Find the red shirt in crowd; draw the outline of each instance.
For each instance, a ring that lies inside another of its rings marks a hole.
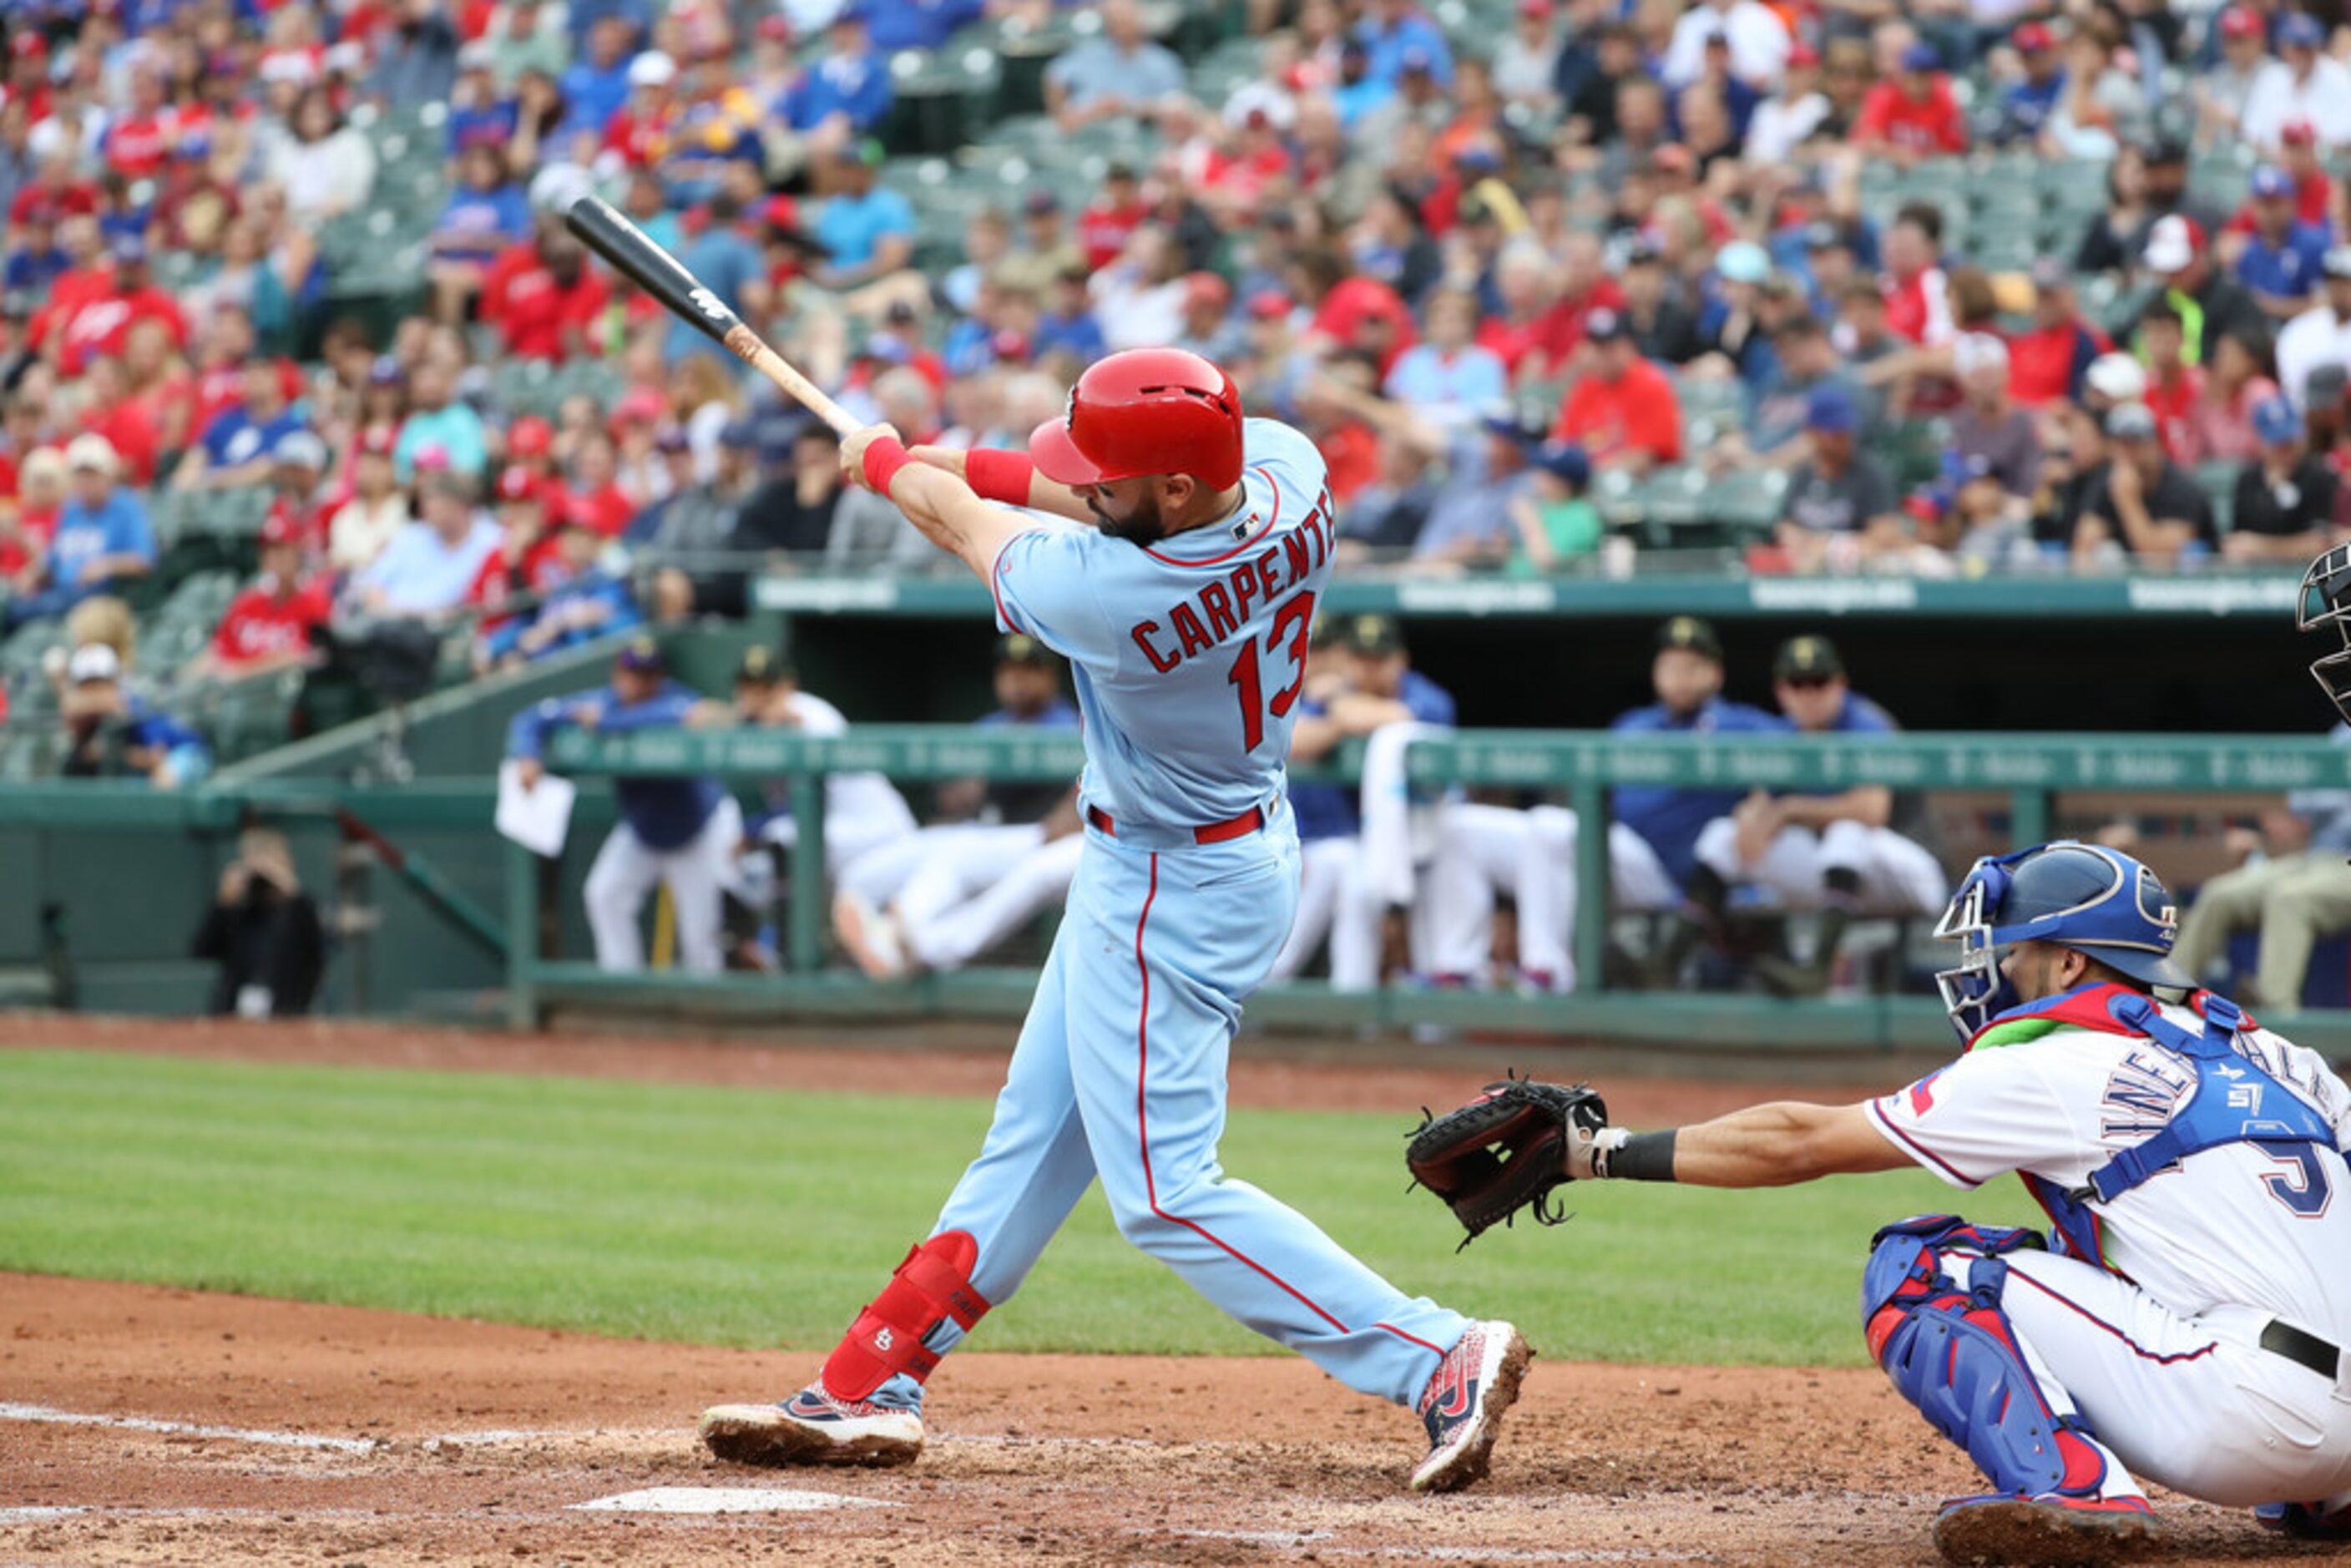
[[[1077,240],[1090,270],[1098,270],[1119,256],[1134,231],[1149,216],[1149,206],[1137,200],[1121,208],[1097,203],[1083,209],[1077,221]]]
[[[81,415],[81,428],[104,435],[138,485],[152,483],[162,437],[151,405],[144,400],[130,396],[107,408],[90,407]]]
[[[1252,204],[1260,200],[1270,186],[1291,173],[1292,161],[1288,151],[1278,143],[1240,157],[1218,151],[1210,152],[1199,177],[1200,186],[1240,204]]]
[[[524,551],[517,563],[503,547],[486,558],[467,591],[466,601],[485,611],[477,631],[486,636],[501,629],[511,617],[507,611],[514,599],[522,593],[544,594],[563,581],[564,570],[554,528],[546,528]]]
[[[186,319],[173,295],[151,283],[126,293],[110,285],[107,292],[82,303],[64,319],[63,334],[64,361],[68,370],[79,370],[92,355],[121,355],[130,329],[141,319],[156,319],[164,325],[175,349],[184,352],[190,340]]]
[[[1883,286],[1887,327],[1895,334],[1916,345],[1947,342],[1953,334],[1946,275],[1941,268],[1930,267],[1906,280],[1887,274]]]
[[[31,552],[23,541],[28,539],[46,549],[53,536],[61,515],[62,506],[54,506],[44,509],[20,508],[16,515],[17,532],[0,539],[0,577],[13,577],[31,563]],[[10,477],[10,491],[15,491],[13,461]]]
[[[588,494],[569,487],[559,493],[559,505],[552,509],[567,520],[576,519],[604,538],[619,538],[637,513],[637,506],[616,483],[609,483],[601,490]]]
[[[1366,424],[1352,420],[1340,424],[1316,439],[1316,444],[1326,464],[1329,491],[1334,502],[1343,508],[1363,489],[1377,478],[1382,465],[1379,440]]]
[[[1581,444],[1596,466],[1631,451],[1647,452],[1659,463],[1677,463],[1682,455],[1678,401],[1669,377],[1648,361],[1636,359],[1619,381],[1612,384],[1595,376],[1582,377],[1562,400],[1555,435]]]
[[[273,656],[308,652],[315,630],[325,625],[332,610],[328,580],[322,576],[300,586],[284,585],[266,574],[234,599],[217,629],[212,651],[219,664],[233,668]]]
[[[576,351],[592,356],[595,351],[594,322],[610,300],[610,287],[596,269],[583,266],[570,287],[562,286],[540,258],[535,243],[526,242],[508,247],[490,265],[477,309],[481,319],[499,327],[507,352],[520,359],[562,361]]]
[[[1408,308],[1392,287],[1374,277],[1357,276],[1346,277],[1332,288],[1317,308],[1310,329],[1343,346],[1356,346],[1359,330],[1367,320],[1384,319],[1393,324],[1390,338],[1381,356],[1378,372],[1384,379],[1396,359],[1416,340],[1416,329]]]
[[[77,181],[62,186],[50,186],[37,179],[20,190],[11,204],[8,215],[11,226],[22,228],[38,213],[45,213],[53,223],[63,217],[95,214],[99,206],[99,192],[94,184]]]
[[[2176,378],[2168,382],[2151,374],[2143,399],[2157,419],[2158,438],[2167,456],[2176,462],[2186,462],[2192,444],[2189,430],[2197,404],[2202,397],[2205,378],[2199,367],[2179,366]]]
[[[2091,357],[2108,351],[2112,345],[2103,333],[2082,323],[2069,322],[2052,328],[2038,328],[2010,337],[2011,372],[2010,393],[2022,406],[2036,408],[2070,398],[2076,365],[2084,362],[2081,342],[2088,337]]]
[[[1853,128],[1852,140],[1865,146],[1878,141],[1921,153],[1963,153],[1970,145],[1966,120],[1946,78],[1938,74],[1932,78],[1930,91],[1924,101],[1911,98],[1896,82],[1887,81],[1873,86],[1865,96]]]
[[[1558,373],[1583,342],[1587,319],[1594,309],[1622,310],[1625,301],[1621,288],[1613,279],[1602,278],[1583,296],[1573,298],[1562,297],[1534,322],[1531,347],[1537,356],[1538,373],[1546,376]]]
[[[602,151],[612,153],[622,164],[633,168],[648,167],[661,161],[669,141],[671,129],[677,118],[676,109],[670,105],[653,116],[641,115],[625,105],[607,124],[601,145]]]

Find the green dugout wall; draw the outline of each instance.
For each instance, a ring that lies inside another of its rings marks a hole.
[[[1073,737],[977,733],[962,727],[872,726],[831,741],[776,731],[658,732],[608,738],[573,732],[558,737],[552,760],[584,779],[580,811],[552,894],[560,934],[555,959],[538,956],[544,889],[538,862],[492,834],[487,777],[351,784],[334,779],[320,753],[332,745],[363,749],[371,736],[327,737],[295,766],[225,774],[204,789],[172,795],[119,783],[22,786],[0,791],[0,964],[22,970],[38,962],[42,903],[65,906],[86,1007],[182,1011],[201,1003],[205,972],[180,956],[240,822],[259,819],[287,828],[312,887],[332,889],[341,811],[365,821],[409,856],[404,873],[379,864],[368,873],[381,923],[330,975],[329,1005],[349,1009],[363,978],[370,1009],[400,1014],[471,996],[502,997],[504,1016],[527,1024],[550,1007],[628,1007],[691,1018],[1018,1016],[1029,998],[1025,970],[980,970],[886,987],[809,962],[821,956],[822,887],[813,857],[798,867],[787,944],[794,973],[712,980],[602,976],[586,962],[576,883],[612,817],[601,776],[711,769],[742,792],[780,789],[805,816],[820,814],[825,770],[877,768],[906,782],[979,773],[1021,779],[1067,779],[1079,762]],[[1826,737],[1620,741],[1599,732],[1466,732],[1413,748],[1413,777],[1548,793],[1597,815],[1611,786],[1629,782],[1805,789],[1878,782],[1905,789],[1971,790],[2001,800],[2011,842],[2043,837],[2066,794],[2245,797],[2351,785],[2351,750],[2303,737],[1917,734],[1874,740]],[[1947,1040],[1935,1005],[1917,997],[1782,1005],[1750,997],[1583,994],[1562,999],[1397,991],[1351,998],[1300,984],[1252,1004],[1257,1019],[1316,1027],[1461,1025],[1678,1043],[1876,1047]],[[601,654],[484,695],[505,706],[594,684]],[[1579,835],[1583,885],[1604,886],[1605,834]],[[2297,1027],[2313,1041],[2351,1045],[2351,1014]],[[1583,973],[1601,974],[1595,920],[1576,934]],[[725,669],[732,652],[716,645],[679,656]],[[470,714],[462,722],[502,737],[504,721]]]

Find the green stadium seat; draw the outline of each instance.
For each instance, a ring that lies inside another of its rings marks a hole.
[[[1943,455],[1950,444],[1949,423],[1938,418],[1895,425],[1873,444],[1873,449],[1888,469],[1897,489],[1906,492],[1914,487],[1933,482],[1942,472]]]
[[[6,680],[13,688],[27,676],[37,676],[43,658],[50,647],[63,641],[64,627],[61,620],[45,619],[26,622],[8,637],[5,643],[0,643],[0,679]]]
[[[2236,482],[2240,465],[2224,460],[2201,463],[2194,468],[2192,476],[2211,507],[2217,530],[2224,537],[2232,528]]]
[[[1062,16],[1057,15],[1042,27],[1030,27],[1023,18],[1015,17],[986,29],[980,47],[996,62],[998,75],[992,99],[997,110],[1002,114],[1038,115],[1045,109],[1043,80],[1051,61],[1069,47],[1075,35]]]
[[[1704,507],[1708,517],[1728,529],[1750,532],[1767,530],[1780,519],[1790,479],[1784,470],[1740,470],[1719,478],[1708,487]]]
[[[1608,470],[1594,477],[1589,497],[1607,526],[1614,528],[1634,528],[1646,521],[1647,515],[1646,486],[1644,480],[1622,470]]]
[[[1966,249],[1975,264],[1991,272],[2021,272],[2028,269],[2042,252],[2037,225],[2012,225],[2005,224],[1979,224],[1972,228]]]
[[[1704,469],[1693,465],[1661,468],[1653,473],[1644,493],[1648,523],[1658,532],[1686,528],[1702,521],[1705,516],[1704,498],[1708,486]]]

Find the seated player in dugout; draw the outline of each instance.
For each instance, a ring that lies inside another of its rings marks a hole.
[[[1712,821],[1699,834],[1683,915],[1668,943],[1668,956],[1676,965],[1705,933],[1719,929],[1732,889],[1750,884],[1764,887],[1785,909],[1820,912],[1817,938],[1812,958],[1801,963],[1771,954],[1757,959],[1753,971],[1768,990],[1783,997],[1815,997],[1825,991],[1850,923],[1865,914],[1915,915],[1936,912],[1944,903],[1949,882],[1928,841],[1931,830],[1921,795],[1865,783],[1841,790],[1782,793],[1750,790],[1730,815]],[[1853,690],[1839,651],[1824,637],[1804,634],[1782,644],[1772,664],[1774,697],[1782,715],[1797,733],[1883,737],[1900,727],[1879,705]]]
[[[1869,1352],[1902,1395],[1984,1471],[1988,1490],[1943,1504],[1933,1538],[1951,1563],[2052,1564],[2127,1561],[2159,1550],[2162,1534],[2142,1479],[2217,1505],[2252,1509],[2260,1524],[2306,1538],[2351,1542],[2351,1218],[2344,1146],[2351,1135],[2351,1090],[2324,1061],[2192,983],[2174,960],[2175,903],[2150,869],[2116,850],[2064,841],[1977,862],[1944,914],[1937,935],[1960,945],[1957,963],[1938,979],[1965,1053],[1902,1090],[1857,1104],[1761,1103],[1694,1126],[1643,1133],[1606,1124],[1605,1109],[1555,1085],[1499,1085],[1458,1115],[1470,1122],[1493,1099],[1552,1099],[1532,1136],[1563,1155],[1565,1176],[1757,1188],[1917,1166],[1963,1191],[2013,1171],[2053,1222],[2048,1235],[1927,1214],[1882,1227],[1862,1272],[1860,1314]],[[1443,1196],[1476,1231],[1542,1192],[1539,1164],[1517,1185],[1477,1176]]]

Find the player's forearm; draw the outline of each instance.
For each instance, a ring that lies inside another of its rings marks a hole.
[[[1780,801],[1788,824],[1816,828],[1844,821],[1857,821],[1868,827],[1886,827],[1890,821],[1891,793],[1882,786],[1861,786],[1836,795],[1823,797],[1785,797]]]
[[[961,478],[925,465],[909,463],[891,478],[888,497],[935,546],[960,559],[983,580],[988,579],[1002,546],[1028,528],[1016,515],[982,501]]]
[[[1599,1168],[1606,1176],[1669,1180],[1685,1185],[1740,1188],[1788,1186],[1859,1166],[1839,1160],[1834,1144],[1827,1135],[1837,1117],[1834,1108],[1789,1102],[1761,1104],[1666,1133],[1627,1134],[1622,1129],[1604,1129],[1595,1141],[1602,1151]]]
[[[1024,455],[989,451],[967,451],[925,445],[914,448],[913,455],[926,465],[939,468],[967,482],[983,500],[996,500],[1080,521],[1090,520],[1092,514],[1084,501],[1067,486],[1049,479],[1031,465],[1027,468],[1025,495],[996,495],[986,486],[973,481],[972,467],[974,461],[996,465],[1000,472],[1018,472],[1018,467],[1007,467],[1029,463]]]

